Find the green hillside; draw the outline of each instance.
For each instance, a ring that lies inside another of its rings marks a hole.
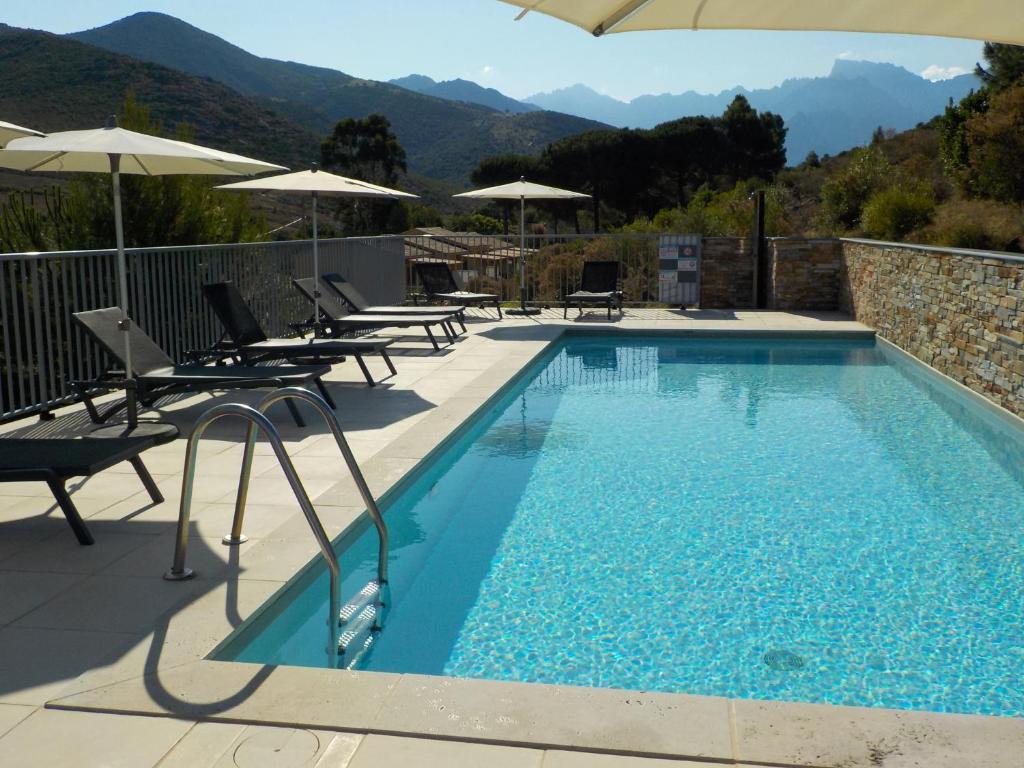
[[[170,128],[184,121],[195,126],[195,138],[198,143],[293,167],[302,167],[319,156],[319,138],[314,132],[216,82],[118,55],[61,36],[0,25],[0,114],[6,120],[49,132],[100,126],[121,107],[127,90],[133,90],[139,101],[150,108],[152,116]]]
[[[603,127],[600,123],[564,114],[540,111],[523,114],[507,114],[479,105],[439,99],[385,83],[360,79],[335,70],[258,57],[173,17],[156,13],[140,13],[102,27],[73,34],[74,38],[102,48],[215,80],[262,102],[319,134],[328,134],[339,119],[384,113],[407,153],[410,171],[457,184],[466,183],[470,172],[487,156],[508,152],[537,154],[550,142],[572,134]]]

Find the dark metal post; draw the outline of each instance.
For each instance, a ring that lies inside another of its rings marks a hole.
[[[765,193],[762,189],[754,193],[755,205],[754,239],[755,271],[754,302],[756,308],[762,309],[767,307],[769,278],[769,268],[767,256],[767,243],[765,235]]]

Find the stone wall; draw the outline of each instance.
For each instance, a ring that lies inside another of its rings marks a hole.
[[[746,238],[715,237],[704,238],[702,246],[701,294],[700,307],[708,309],[722,309],[751,308],[754,303],[754,260],[750,240]]]
[[[839,308],[874,329],[877,333],[941,372],[1020,416],[1024,411],[1024,257],[847,240],[841,242],[842,266],[839,282]]]
[[[842,247],[840,241],[833,239],[818,239],[772,238],[768,243],[769,273],[767,303],[768,308],[783,311],[835,311],[839,308],[840,278],[842,270]]]

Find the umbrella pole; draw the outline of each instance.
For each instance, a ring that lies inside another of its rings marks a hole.
[[[313,287],[314,307],[314,316],[313,329],[315,338],[320,336],[320,329],[319,300],[320,294],[318,252],[318,197],[316,192],[312,192],[312,215],[313,259],[314,283]]]
[[[113,200],[117,252],[118,298],[122,316],[119,326],[124,335],[125,378],[128,426],[133,430],[137,425],[137,409],[132,364],[130,334],[131,322],[128,312],[127,268],[124,244],[120,181],[120,155],[110,154],[110,163],[112,176]]]
[[[525,235],[525,196],[521,196],[520,227],[520,275],[521,283],[520,287],[521,307],[521,311],[526,314],[526,278]]]

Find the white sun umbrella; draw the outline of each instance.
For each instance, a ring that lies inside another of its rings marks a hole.
[[[318,216],[318,199],[321,195],[340,197],[363,198],[418,198],[416,195],[323,171],[314,165],[310,170],[278,175],[220,186],[216,189],[239,191],[274,191],[309,194],[312,203],[313,257],[314,302],[314,325],[319,326],[319,295]]]
[[[520,292],[521,304],[518,314],[533,314],[540,310],[529,310],[526,306],[526,283],[525,230],[525,200],[530,199],[575,199],[590,198],[587,194],[529,182],[523,177],[518,181],[503,185],[457,194],[453,197],[465,198],[520,200]]]
[[[61,132],[44,136],[15,139],[0,151],[0,167],[30,172],[81,172],[110,173],[112,177],[114,214],[117,252],[118,294],[122,317],[120,328],[124,333],[129,425],[134,429],[137,419],[132,381],[131,347],[129,329],[127,279],[121,207],[120,174],[153,176],[168,175],[248,175],[274,170],[286,170],[284,167],[188,143],[135,132],[119,128],[112,117],[106,128]]]
[[[571,23],[595,35],[643,30],[688,29],[736,29],[894,33],[954,37],[1024,45],[1024,17],[1020,0],[945,0],[848,0],[840,3],[823,0],[789,0],[769,4],[762,0],[501,0],[523,9],[517,19],[534,10]]]
[[[44,136],[43,133],[27,128],[3,121],[0,121],[0,149],[13,139],[33,136],[38,137]]]

